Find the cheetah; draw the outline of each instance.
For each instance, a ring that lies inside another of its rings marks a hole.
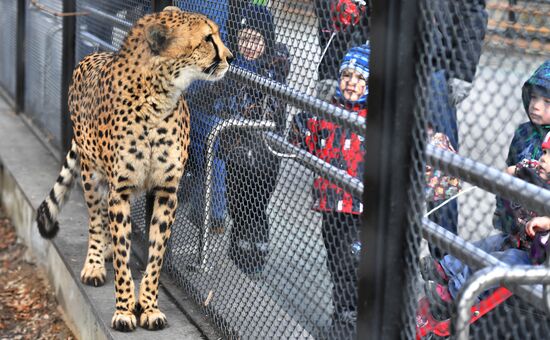
[[[116,301],[112,327],[120,331],[133,331],[136,327],[136,315],[141,327],[148,329],[163,329],[167,323],[166,316],[158,309],[158,284],[165,250],[175,216],[177,202],[176,191],[187,160],[190,140],[190,119],[188,107],[181,94],[195,80],[219,80],[225,75],[234,56],[221,40],[218,26],[204,15],[186,12],[171,6],[161,12],[144,16],[134,24],[119,51],[112,53],[95,53],[84,58],[74,70],[68,99],[74,135],[59,176],[48,196],[38,208],[36,221],[40,234],[46,238],[53,238],[59,230],[57,217],[71,189],[73,180],[80,174],[83,191],[89,214],[89,232],[87,256],[81,274],[81,282],[94,286],[104,285],[106,278],[105,261],[112,258],[115,274],[114,280]],[[155,198],[149,233],[148,263],[140,284],[137,302],[129,263],[131,239],[130,200],[141,192],[151,192]]]

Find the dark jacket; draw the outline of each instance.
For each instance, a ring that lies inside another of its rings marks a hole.
[[[250,28],[260,33],[264,37],[265,47],[263,55],[256,60],[247,60],[235,50],[235,60],[231,66],[252,72],[261,77],[285,84],[290,68],[290,57],[286,45],[275,42],[275,28],[272,15],[267,7],[249,4],[241,9],[234,36],[228,38],[237,47],[238,32],[243,29]],[[212,111],[217,113],[222,119],[235,118],[242,118],[256,120],[270,120],[275,122],[279,131],[283,131],[286,120],[286,106],[284,102],[260,89],[249,86],[228,77],[212,85],[215,90],[212,91]],[[248,129],[230,129],[222,134],[222,153],[226,160],[241,162],[249,161],[263,164],[268,167],[272,167],[277,160],[266,146],[258,130]],[[242,158],[247,154],[248,158]]]
[[[486,4],[485,0],[425,0],[425,7],[421,9],[427,17],[424,21],[426,33],[422,36],[431,38],[427,43],[432,53],[433,68],[446,69],[448,78],[456,78],[472,82],[478,65],[487,26],[488,15],[485,9]]]

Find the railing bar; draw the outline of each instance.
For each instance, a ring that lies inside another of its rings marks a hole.
[[[115,52],[118,50],[114,46],[107,42],[88,32],[84,32],[86,31],[80,33],[80,37],[85,41],[96,44],[100,45],[103,49],[113,52]]]
[[[430,242],[437,243],[438,247],[441,248],[474,269],[478,269],[486,267],[495,267],[500,266],[509,267],[511,266],[499,260],[495,257],[477,247],[473,244],[454,234],[426,218],[422,221],[422,237]],[[505,287],[519,296],[526,301],[540,310],[545,311],[543,296],[541,287],[528,286],[522,285],[512,285],[506,284]]]
[[[103,18],[110,20],[110,21],[124,26],[129,29],[133,26],[133,23],[113,15],[105,12],[93,7],[85,5],[81,7],[85,10],[90,12],[90,13]]]
[[[350,175],[345,171],[338,168],[304,150],[291,144],[279,135],[272,132],[264,132],[264,136],[280,148],[287,153],[294,154],[296,158],[293,157],[309,169],[323,176],[341,187],[355,196],[362,197],[364,186],[362,182],[356,178]]]
[[[253,86],[282,100],[296,107],[331,121],[349,128],[354,132],[362,136],[366,136],[366,119],[359,116],[356,112],[348,111],[331,104],[281,83],[259,76],[257,74],[239,68],[231,67],[227,75],[230,78],[248,85]]]
[[[426,147],[426,159],[428,163],[445,170],[446,173],[463,179],[485,190],[514,200],[540,213],[550,214],[550,191],[507,174],[503,171],[494,168],[473,160],[428,144]]]

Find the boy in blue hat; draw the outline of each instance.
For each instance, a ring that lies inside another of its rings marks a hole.
[[[360,250],[361,246],[358,233],[363,206],[361,197],[354,196],[326,178],[319,176],[314,180],[313,189],[314,202],[312,209],[322,213],[322,234],[327,253],[327,264],[333,284],[333,310],[331,338],[349,338],[355,334],[357,303],[357,270]],[[361,136],[331,121],[306,113],[295,116],[295,133],[303,148],[328,163],[346,172],[350,175],[362,181],[364,176],[365,164],[365,136]],[[351,48],[342,60],[339,71],[338,87],[332,100],[333,104],[350,111],[356,112],[359,117],[367,118],[367,106],[370,46],[367,44]]]

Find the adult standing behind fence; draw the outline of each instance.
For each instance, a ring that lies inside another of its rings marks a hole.
[[[333,306],[332,327],[329,338],[344,339],[351,338],[355,332],[357,304],[357,270],[360,247],[358,231],[363,207],[361,197],[355,197],[327,179],[320,176],[314,180],[313,194],[314,198],[313,209],[322,213],[322,234],[327,253],[327,265],[330,272],[333,286]],[[295,116],[295,137],[308,151],[330,164],[345,171],[350,175],[363,181],[365,166],[365,136],[360,136],[346,128],[327,120],[316,117],[308,113],[303,113]],[[350,49],[345,56],[340,67],[339,85],[333,99],[334,104],[347,110],[356,112],[359,117],[367,118],[367,106],[370,45],[362,45]]]
[[[369,9],[365,0],[315,0],[315,12],[317,17],[319,45],[323,53],[319,62],[318,71],[318,85],[317,90],[320,98],[331,101],[334,91],[338,86],[337,81],[339,78],[339,69],[340,63],[345,55],[346,51],[353,46],[358,46],[366,43],[368,39],[369,25]]]
[[[423,35],[427,64],[424,65],[429,73],[427,84],[428,95],[427,112],[428,120],[436,132],[445,134],[449,139],[453,148],[459,152],[457,120],[457,106],[470,92],[480,57],[487,24],[487,13],[485,9],[485,0],[425,0],[422,10],[426,17],[423,21],[425,25]],[[456,234],[458,221],[458,206],[455,199],[430,215],[430,219],[439,224],[446,229]],[[438,258],[442,256],[438,248],[431,248],[432,255]],[[428,211],[442,203],[437,201],[428,203]]]
[[[206,161],[207,137],[214,127],[222,120],[212,106],[213,99],[218,95],[218,84],[205,81],[199,81],[191,85],[187,90],[186,97],[191,113],[191,133],[190,158],[186,170],[185,185],[189,188],[181,193],[181,199],[189,200],[190,210],[189,215],[190,219],[197,227],[201,227],[205,217],[203,214],[205,202],[206,173],[212,171],[211,211],[210,230],[216,233],[223,233],[225,228],[225,220],[227,207],[226,196],[226,175],[225,164],[219,153],[219,142],[217,141],[214,149],[215,155],[211,169],[206,169]],[[219,1],[215,7],[211,3],[201,0],[192,0],[179,3],[179,7],[186,11],[199,12],[206,15],[217,23],[220,30],[220,36],[230,49],[227,25],[230,7],[227,0]]]
[[[266,147],[260,133],[251,129],[229,130],[222,133],[220,145],[225,162],[227,174],[226,178],[229,213],[233,222],[230,238],[229,257],[241,271],[255,276],[263,272],[269,251],[269,223],[266,209],[276,184],[280,160]],[[255,73],[260,76],[284,83],[289,71],[289,55],[285,46],[275,42],[275,28],[271,12],[267,7],[248,3],[242,5],[236,26],[236,36],[229,35],[229,39],[236,39],[231,46],[236,46],[235,54],[236,58],[232,65]],[[239,118],[257,120],[270,120],[275,122],[280,130],[284,128],[286,107],[284,103],[258,90],[226,77],[220,84],[212,110],[224,118]]]

